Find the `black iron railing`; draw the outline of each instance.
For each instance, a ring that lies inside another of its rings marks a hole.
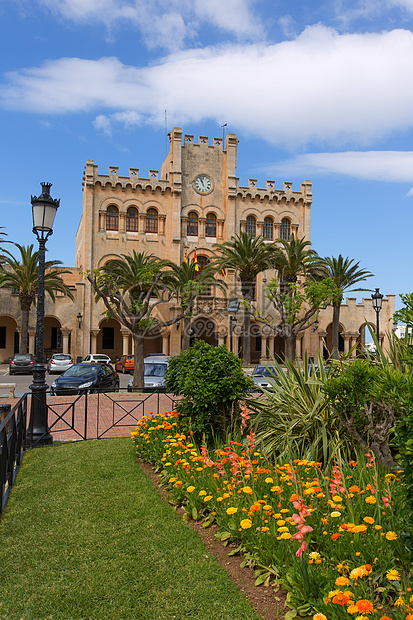
[[[27,394],[25,394],[3,419],[0,424],[0,515],[1,515],[20,466],[25,450],[27,422]]]

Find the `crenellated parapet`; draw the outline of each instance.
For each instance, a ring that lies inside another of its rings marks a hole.
[[[149,174],[148,178],[140,178],[138,168],[129,168],[129,176],[119,176],[119,167],[113,166],[109,166],[109,173],[106,175],[98,173],[98,165],[94,164],[93,160],[87,160],[83,177],[83,188],[111,190],[123,192],[129,190],[132,192],[138,191],[143,192],[158,192],[162,193],[171,192],[172,188],[170,181],[160,179],[158,170],[149,170]]]
[[[273,204],[286,205],[292,206],[297,205],[310,207],[312,203],[312,182],[307,180],[300,184],[300,191],[293,191],[293,183],[284,181],[282,189],[277,189],[276,184],[274,180],[266,180],[264,189],[258,187],[257,179],[248,179],[248,187],[240,186],[237,178],[236,186],[233,190],[237,197],[243,201],[257,201],[262,202],[267,201]]]

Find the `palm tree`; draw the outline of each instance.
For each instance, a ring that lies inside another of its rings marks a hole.
[[[186,313],[184,319],[184,333],[182,350],[189,349],[190,341],[190,328],[192,312],[196,298],[203,293],[206,287],[211,286],[215,286],[223,290],[226,288],[226,284],[221,280],[216,278],[217,268],[210,263],[199,270],[199,266],[195,262],[184,261],[180,265],[172,264],[171,271],[166,273],[164,281],[179,299],[181,307]]]
[[[333,257],[327,257],[323,259],[329,271],[329,275],[334,282],[335,290],[333,305],[332,338],[332,348],[331,357],[335,359],[339,359],[339,324],[340,308],[344,295],[345,290],[349,292],[349,288],[373,275],[372,273],[364,269],[359,269],[359,262],[353,264],[354,260],[347,257],[344,259],[341,254],[337,258]],[[364,288],[359,288],[355,289],[351,289],[351,292],[356,292],[369,290]]]
[[[32,305],[36,303],[38,283],[38,265],[39,251],[33,252],[33,244],[28,246],[22,246],[16,243],[14,244],[20,252],[20,257],[16,258],[8,250],[3,250],[3,257],[0,281],[0,287],[12,287],[17,290],[22,314],[21,332],[20,353],[26,353],[28,348],[28,331],[29,315]],[[45,261],[45,290],[54,302],[55,296],[55,292],[61,292],[65,294],[72,300],[74,300],[73,294],[61,278],[61,274],[66,273],[71,273],[67,270],[53,268],[63,263],[57,260]]]
[[[273,294],[273,302],[281,318],[280,335],[284,340],[284,356],[293,361],[295,357],[296,339],[298,333],[310,325],[308,321],[319,311],[315,306],[306,310],[303,316],[297,316],[297,306],[295,302],[299,292],[297,287],[299,278],[304,277],[310,280],[321,280],[328,277],[326,266],[315,250],[311,249],[311,242],[302,238],[295,239],[293,234],[289,240],[277,239],[275,266],[278,273],[280,283],[286,283],[286,292],[284,296],[280,294]]]
[[[160,259],[154,255],[133,250],[132,254],[123,254],[121,258],[111,260],[105,265],[100,268],[101,275],[97,277],[89,273],[88,278],[98,297],[102,298],[109,315],[115,318],[131,331],[133,340],[134,359],[133,388],[144,385],[144,337],[159,326],[160,322],[151,317],[152,309],[163,300],[167,288],[163,283],[164,269],[171,266],[170,261]]]
[[[214,265],[219,269],[233,269],[241,280],[241,288],[242,294],[246,303],[245,307],[243,331],[243,359],[248,366],[251,362],[251,335],[250,331],[251,321],[251,304],[255,284],[258,274],[274,266],[274,251],[273,244],[269,244],[261,237],[251,237],[242,231],[240,235],[236,235],[229,240],[221,244],[215,244],[214,248],[222,255],[214,261]]]

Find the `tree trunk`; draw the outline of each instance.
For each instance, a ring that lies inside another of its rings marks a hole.
[[[22,313],[21,324],[21,329],[20,352],[22,354],[26,354],[28,351],[28,330],[29,318],[30,306],[24,305],[22,303],[21,308]]]
[[[243,356],[242,356],[244,360],[246,365],[251,365],[251,316],[249,307],[246,307],[244,315],[243,336]]]
[[[291,329],[291,334],[285,337],[285,358],[290,359],[288,360],[294,361],[296,356],[296,336]]]
[[[339,325],[340,305],[333,304],[333,310],[332,333],[332,345],[331,358],[337,360],[340,358],[339,347]]]
[[[182,350],[186,350],[189,349],[190,345],[191,327],[191,317],[185,317],[184,320],[184,330],[182,346]]]
[[[134,390],[139,389],[144,387],[144,338],[142,335],[133,333],[134,355],[134,366],[133,381],[132,386]]]

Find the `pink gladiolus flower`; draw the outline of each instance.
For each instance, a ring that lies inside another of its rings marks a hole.
[[[304,551],[306,550],[307,546],[306,542],[304,540],[303,542],[299,549],[297,550],[296,555],[297,557],[301,557]]]

